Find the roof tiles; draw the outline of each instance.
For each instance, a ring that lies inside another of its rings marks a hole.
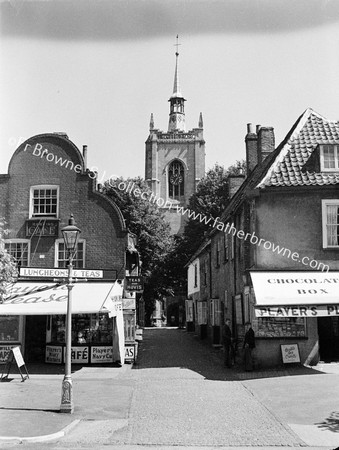
[[[276,156],[266,174],[256,187],[265,188],[271,186],[289,186],[326,185],[339,184],[339,172],[334,173],[326,172],[317,172],[311,169],[306,171],[303,167],[307,162],[319,144],[339,144],[339,122],[326,119],[311,109],[307,109],[298,121],[293,131],[282,148]]]

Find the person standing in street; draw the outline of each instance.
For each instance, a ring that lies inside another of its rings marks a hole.
[[[246,322],[245,325],[246,332],[245,334],[243,348],[244,348],[244,352],[245,370],[248,371],[252,371],[253,369],[253,363],[252,352],[255,347],[255,335],[250,322]]]
[[[226,319],[223,328],[223,332],[222,336],[224,352],[224,363],[226,367],[230,368],[231,366],[231,362],[232,342],[232,332],[230,328],[230,319]]]

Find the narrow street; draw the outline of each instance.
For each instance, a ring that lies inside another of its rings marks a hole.
[[[79,422],[63,436],[50,441],[19,444],[21,448],[52,449],[90,448],[101,449],[120,449],[127,450],[146,448],[212,448],[225,449],[229,447],[270,449],[279,447],[298,448],[337,448],[339,443],[338,427],[333,419],[339,399],[330,387],[338,384],[338,374],[322,372],[302,367],[287,370],[246,373],[240,368],[224,369],[221,353],[214,350],[190,333],[180,329],[144,329],[144,339],[140,346],[137,363],[132,366],[126,364],[122,369],[89,367],[76,371],[73,376],[76,408],[73,418]],[[17,420],[27,418],[28,411],[22,410]],[[19,443],[11,443],[5,447],[3,442],[1,448],[14,448]],[[32,422],[32,428],[40,426]]]
[[[302,445],[302,441],[274,417],[251,393],[242,383],[234,380],[234,372],[224,368],[221,360],[215,358],[209,349],[195,342],[184,330],[156,329],[147,331],[141,349],[139,363],[131,374],[136,380],[136,384],[128,427],[115,434],[111,442],[120,443],[159,445],[206,446],[261,446]]]

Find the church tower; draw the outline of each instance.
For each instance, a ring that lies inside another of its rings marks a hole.
[[[166,218],[170,224],[173,234],[182,234],[187,217],[178,213],[178,206],[186,206],[190,197],[196,190],[197,184],[205,174],[205,142],[203,136],[203,121],[201,112],[198,121],[198,127],[186,132],[185,99],[181,92],[179,81],[179,68],[178,35],[175,56],[176,57],[174,79],[173,92],[169,100],[170,106],[168,130],[164,132],[155,128],[153,114],[151,114],[149,135],[146,142],[145,163],[145,178],[149,186],[158,199],[157,203],[165,213]]]

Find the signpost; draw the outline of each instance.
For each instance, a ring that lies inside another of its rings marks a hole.
[[[129,291],[138,292],[142,293],[144,288],[144,284],[143,277],[139,276],[126,276],[126,290]]]
[[[29,375],[23,358],[19,346],[12,348],[9,354],[8,355],[1,377],[1,381],[8,379],[8,376],[14,359],[16,363],[18,368],[23,382],[30,377],[29,376]],[[21,366],[22,368],[23,366],[26,373],[26,375],[23,374],[21,370]],[[7,373],[4,377],[4,375],[5,374],[7,368]]]

